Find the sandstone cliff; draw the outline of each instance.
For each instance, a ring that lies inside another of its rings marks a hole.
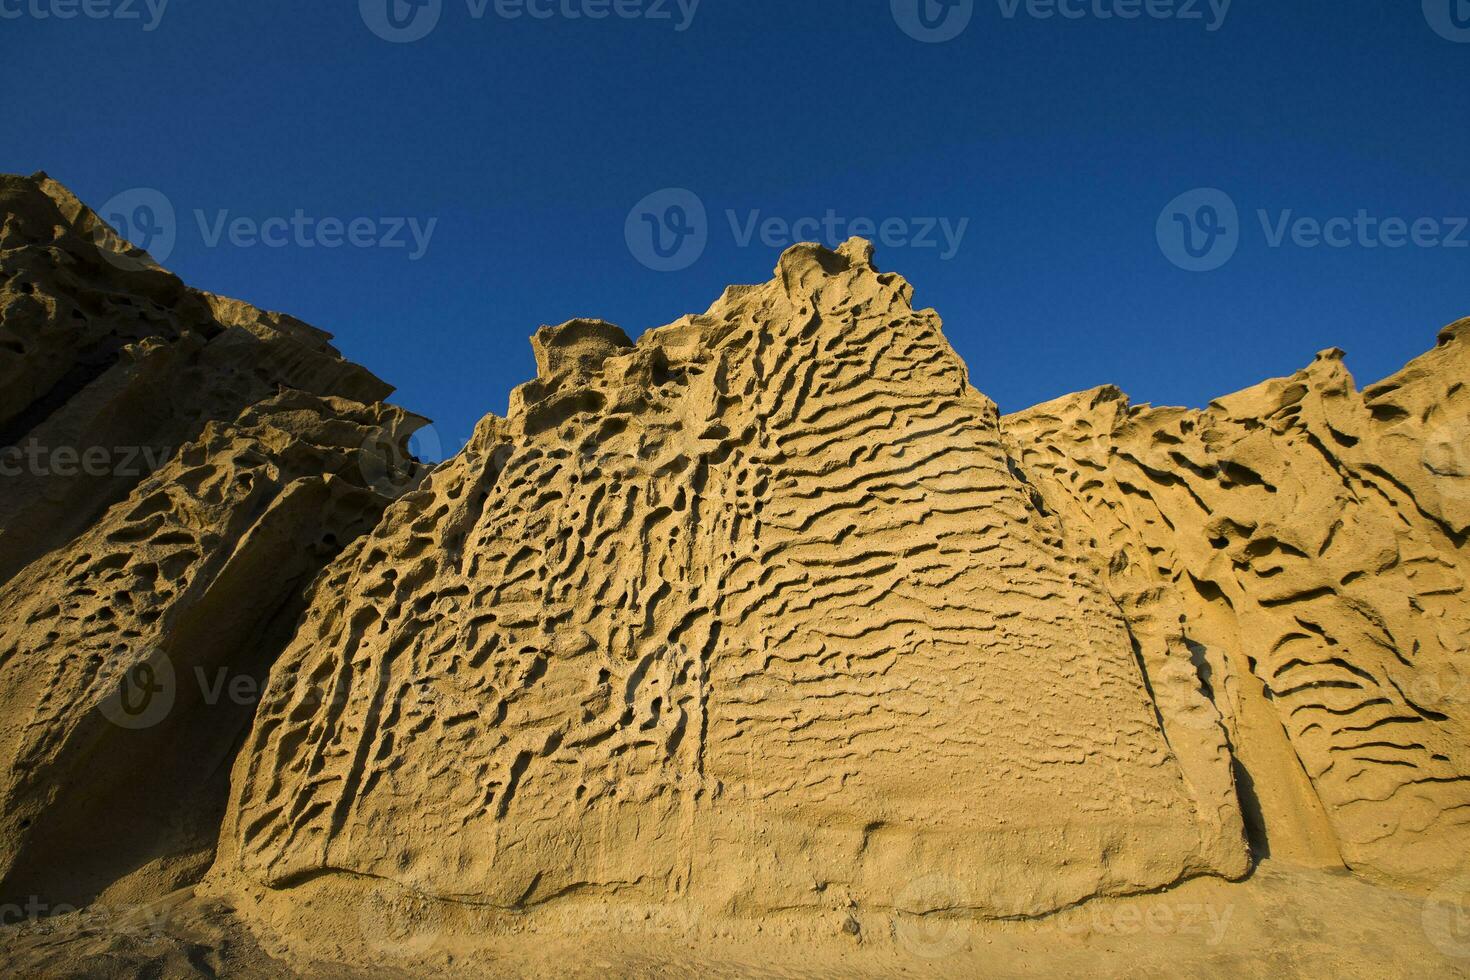
[[[1394,377],[1359,392],[1334,350],[1300,372],[1192,410],[1132,406],[1117,389],[1099,387],[1002,419],[901,277],[877,270],[868,243],[790,248],[767,284],[732,287],[707,311],[631,338],[599,319],[541,328],[532,340],[539,373],[432,473],[406,456],[417,418],[382,402],[390,390],[300,321],[190,289],[117,237],[63,188],[41,176],[0,178],[0,443],[27,458],[0,498],[0,899],[145,900],[190,884],[298,952],[346,931],[372,944],[381,906],[433,923],[426,944],[486,930],[484,915],[658,907],[746,921],[792,914],[861,930],[860,917],[1025,918],[1208,876],[1237,881],[1265,858],[1292,868],[1344,869],[1402,888],[1429,888],[1459,870],[1470,842],[1465,583],[1470,522],[1470,320]],[[146,467],[53,465],[131,446]],[[221,695],[221,679],[259,684],[260,698]]]
[[[7,450],[0,508],[0,894],[6,903],[38,894],[53,902],[81,903],[131,875],[151,894],[197,877],[213,851],[232,753],[251,718],[251,703],[210,691],[217,666],[263,683],[275,654],[292,633],[306,584],[350,539],[372,527],[391,497],[418,478],[404,454],[408,436],[421,421],[377,401],[392,389],[336,354],[325,334],[289,318],[188,288],[116,237],[62,187],[42,176],[0,178],[0,379],[0,425]],[[118,700],[155,709],[134,719]]]
[[[1390,378],[1358,392],[1337,350],[1325,351],[1305,370],[1216,401],[1203,411],[1135,407],[1110,387],[1073,395],[1003,420],[1019,470],[1033,480],[1075,554],[1084,556],[1124,613],[1149,669],[1197,676],[1225,717],[1240,770],[1249,777],[1257,835],[1273,852],[1411,883],[1435,883],[1470,851],[1470,680],[1466,537],[1470,515],[1470,319],[1445,328],[1436,347]]]
[[[805,245],[786,252],[772,283],[731,290],[708,312],[647,333],[636,345],[610,324],[580,320],[536,334],[539,378],[515,391],[508,419],[487,418],[467,449],[394,506],[374,532],[355,542],[322,580],[295,640],[282,656],[236,769],[219,862],[220,873],[277,889],[332,873],[395,881],[434,897],[509,908],[586,896],[686,901],[743,915],[785,908],[899,907],[925,898],[904,893],[917,867],[945,874],[963,907],[989,915],[1041,914],[1094,895],[1154,889],[1195,873],[1243,874],[1249,866],[1222,727],[1198,687],[1172,683],[1151,698],[1117,609],[1008,467],[995,406],[970,386],[932,311],[913,311],[906,281],[873,269],[869,245],[853,240],[836,253]]]

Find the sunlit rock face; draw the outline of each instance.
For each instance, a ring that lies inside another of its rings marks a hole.
[[[1437,346],[1385,381],[1358,391],[1335,349],[1296,374],[1220,399],[1201,412],[1130,405],[1117,390],[1101,389],[1064,398],[1003,420],[1017,463],[1056,514],[1073,552],[1085,555],[1127,618],[1151,672],[1169,663],[1199,675],[1225,719],[1240,768],[1250,777],[1253,823],[1275,855],[1327,864],[1344,862],[1358,872],[1408,885],[1437,884],[1470,852],[1470,677],[1466,534],[1470,522],[1470,319],[1443,330]]]
[[[539,329],[532,339],[539,374],[433,471],[407,457],[407,438],[423,420],[382,402],[391,390],[300,321],[190,289],[119,237],[55,182],[0,177],[0,448],[6,453],[0,529],[0,897],[149,900],[188,884],[285,937],[360,935],[374,895],[424,913],[436,938],[481,930],[479,915],[619,906],[715,916],[806,915],[845,923],[852,908],[986,918],[1038,916],[1096,897],[1154,891],[1193,876],[1242,877],[1262,854],[1418,887],[1445,878],[1467,850],[1466,533],[1470,526],[1469,320],[1446,329],[1437,347],[1388,380],[1359,391],[1333,350],[1302,371],[1193,410],[1135,406],[1105,387],[1000,418],[903,278],[877,270],[868,243],[790,248],[767,284],[732,287],[708,310],[638,336],[590,317]]]
[[[1037,914],[1095,895],[1156,888],[1195,873],[1243,874],[1248,857],[1221,718],[1195,681],[1147,682],[1119,611],[1083,558],[1071,552],[1036,491],[1013,471],[994,403],[972,388],[933,311],[912,309],[910,285],[873,267],[870,246],[855,239],[836,252],[804,245],[786,252],[771,283],[730,289],[709,311],[648,332],[635,344],[613,325],[579,319],[534,337],[540,376],[514,393],[508,418],[486,418],[467,449],[392,507],[375,532],[356,541],[322,580],[295,640],[283,655],[236,769],[218,870],[278,889],[331,872],[390,879],[437,898],[515,908],[583,894],[652,896],[740,912],[835,904],[903,905],[914,868],[941,868],[967,908],[994,915]]]

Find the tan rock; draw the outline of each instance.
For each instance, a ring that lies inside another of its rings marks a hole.
[[[1192,410],[1132,405],[1113,387],[1078,393],[1001,419],[901,276],[877,270],[867,242],[789,248],[769,283],[732,287],[708,310],[630,338],[601,319],[543,327],[531,338],[539,376],[512,392],[507,418],[486,417],[464,450],[433,470],[407,457],[417,418],[381,402],[391,391],[306,323],[187,288],[45,175],[0,178],[0,446],[27,459],[0,487],[0,909],[35,900],[128,907],[129,917],[0,932],[0,962],[77,972],[70,956],[187,977],[201,943],[240,975],[276,975],[284,966],[485,975],[484,962],[553,974],[588,935],[653,935],[647,949],[614,949],[608,969],[655,974],[697,941],[726,958],[680,961],[738,973],[801,942],[882,976],[941,961],[955,975],[1030,970],[1038,942],[1058,972],[1081,973],[1104,946],[1121,976],[1180,966],[1198,951],[1182,924],[1207,907],[1211,944],[1224,940],[1238,902],[1250,933],[1283,947],[1288,972],[1351,961],[1336,941],[1344,922],[1374,922],[1370,972],[1461,956],[1448,914],[1463,906],[1470,796],[1465,539],[1470,530],[1470,320],[1392,378],[1359,391],[1334,350],[1301,371]],[[162,909],[170,921],[142,944],[133,928]],[[1143,925],[1174,930],[1120,956]]]
[[[1090,561],[1128,617],[1150,666],[1187,649],[1229,727],[1259,845],[1274,854],[1317,864],[1345,863],[1354,870],[1406,884],[1431,886],[1446,877],[1470,852],[1470,744],[1466,529],[1470,513],[1470,397],[1470,323],[1467,319],[1444,330],[1436,347],[1390,378],[1359,393],[1336,350],[1324,352],[1302,372],[1217,400],[1204,412],[1134,406],[1110,388],[1073,395],[1002,420],[1020,470],[1036,484],[1073,551]]]
[[[1196,684],[1161,677],[1153,701],[1118,610],[1009,469],[994,404],[971,388],[932,311],[913,311],[907,282],[874,269],[868,244],[854,240],[835,253],[810,245],[788,250],[770,284],[730,292],[706,313],[647,333],[636,345],[599,320],[541,329],[535,341],[543,376],[516,391],[508,419],[487,418],[465,451],[391,508],[377,531],[353,544],[320,583],[298,636],[281,658],[237,767],[217,868],[220,878],[290,893],[296,883],[343,873],[393,881],[438,898],[516,909],[584,894],[680,903],[745,915],[851,901],[895,908],[920,870],[952,877],[973,913],[1038,915],[1096,895],[1146,891],[1198,873],[1240,876],[1249,867],[1223,726]],[[1161,728],[1160,713],[1204,719]]]
[[[77,536],[187,443],[198,438],[207,421],[228,422],[283,387],[366,402],[386,399],[392,388],[338,355],[327,334],[286,315],[264,312],[242,302],[192,290],[140,252],[130,249],[64,188],[44,177],[0,176],[0,410],[0,446],[16,448],[24,457],[0,460],[6,492],[0,496],[0,583],[32,561]]]
[[[365,371],[340,359],[321,332],[283,316],[185,288],[143,256],[135,266],[103,261],[89,229],[105,229],[65,191],[48,180],[5,177],[0,191],[7,213],[0,245],[1,425],[6,431],[0,512],[0,826],[0,902],[85,902],[103,891],[154,896],[197,879],[212,858],[232,759],[275,655],[292,633],[309,582],[353,537],[371,529],[392,497],[418,481],[422,467],[406,458],[407,437],[423,421],[389,405],[360,403],[331,393],[376,399],[390,390]]]

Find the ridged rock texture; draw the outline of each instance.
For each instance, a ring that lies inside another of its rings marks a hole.
[[[292,634],[309,581],[354,537],[372,528],[391,499],[418,478],[404,456],[408,436],[423,421],[378,401],[392,389],[336,354],[321,331],[238,302],[191,290],[118,239],[65,189],[42,176],[0,178],[0,379],[0,444],[6,448],[0,514],[0,897],[23,905],[27,896],[80,904],[112,885],[116,894],[156,892],[198,875],[212,858],[233,753],[253,716],[250,698],[216,689],[217,670],[263,683],[275,655]]]
[[[860,909],[998,917],[1039,916],[1094,897],[1153,891],[1197,875],[1242,878],[1262,856],[1419,887],[1451,875],[1470,845],[1465,585],[1470,514],[1470,320],[1445,329],[1437,347],[1388,380],[1359,392],[1334,351],[1301,372],[1193,410],[1140,407],[1106,387],[1000,418],[902,277],[876,270],[868,243],[790,248],[768,284],[730,288],[710,309],[631,339],[615,325],[584,318],[536,332],[537,374],[451,458],[426,472],[403,456],[417,418],[381,402],[389,390],[299,321],[191,290],[123,243],[63,189],[41,176],[0,181],[0,447],[153,447],[160,464],[144,474],[6,476],[0,504],[0,889],[7,895],[145,896],[196,881],[250,915],[305,933],[380,888],[430,905],[445,931],[472,909],[510,912],[626,901],[737,916]],[[175,678],[162,719],[130,727],[139,688]],[[218,699],[220,673],[261,682],[260,700]]]
[[[1126,617],[1148,671],[1197,675],[1221,713],[1252,792],[1249,804],[1260,840],[1283,854],[1411,884],[1434,884],[1470,852],[1470,614],[1466,536],[1470,523],[1470,319],[1444,329],[1436,347],[1385,381],[1358,392],[1336,349],[1323,352],[1303,371],[1218,400],[1203,411],[1133,406],[1114,388],[1083,392],[1010,417],[1003,422],[1019,471],[1033,482],[1076,554],[1084,556]]]
[[[534,339],[541,376],[514,392],[508,419],[487,418],[468,449],[395,505],[375,532],[356,541],[321,582],[298,636],[281,658],[237,768],[220,858],[222,869],[276,887],[331,869],[402,881],[432,896],[512,908],[585,892],[676,900],[748,914],[793,907],[895,906],[915,867],[943,869],[974,909],[996,915],[1042,913],[1096,894],[1157,888],[1194,873],[1243,874],[1248,858],[1219,723],[1165,735],[1158,710],[1210,713],[1209,702],[1185,684],[1152,703],[1119,614],[1008,469],[995,405],[970,386],[932,311],[913,311],[906,281],[872,268],[869,245],[854,240],[835,253],[809,245],[788,250],[772,283],[731,290],[711,309],[630,341],[617,327],[589,320],[541,330]]]

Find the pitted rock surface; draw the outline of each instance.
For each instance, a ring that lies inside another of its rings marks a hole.
[[[1263,935],[1299,895],[1344,895],[1404,922],[1409,894],[1450,887],[1470,852],[1466,551],[1470,522],[1470,320],[1445,328],[1436,347],[1389,379],[1359,390],[1335,350],[1298,372],[1192,410],[1138,405],[1105,386],[1001,418],[902,277],[878,270],[867,242],[789,248],[767,284],[730,287],[709,310],[639,335],[592,317],[540,328],[531,339],[539,372],[451,458],[432,467],[409,458],[408,438],[424,420],[382,402],[392,390],[299,320],[188,288],[46,176],[0,178],[0,450],[24,464],[0,473],[0,900],[177,906],[181,923],[152,954],[118,923],[27,946],[33,964],[55,949],[92,949],[182,975],[200,966],[193,936],[230,936],[241,967],[270,973],[278,962],[353,961],[510,942],[523,924],[671,920],[673,932],[797,921],[792,933],[858,947],[993,918],[1017,923],[1179,889],[1249,889]],[[1284,878],[1227,885],[1263,868]]]

